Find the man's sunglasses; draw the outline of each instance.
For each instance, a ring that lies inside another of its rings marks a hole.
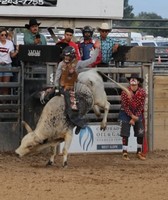
[[[109,33],[108,32],[110,31],[108,30],[101,30],[101,32]]]

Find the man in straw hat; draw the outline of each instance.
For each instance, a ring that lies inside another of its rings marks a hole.
[[[107,23],[102,23],[100,27],[98,27],[98,31],[100,32],[100,37],[98,39],[100,40],[101,44],[101,54],[102,60],[100,64],[97,66],[103,67],[107,67],[109,63],[112,59],[112,54],[117,51],[118,47],[119,46],[118,41],[117,41],[114,39],[108,36],[108,35],[111,31],[111,29]]]
[[[28,45],[32,44],[39,45],[45,45],[47,44],[46,39],[40,32],[39,34],[39,25],[42,23],[38,23],[36,19],[34,18],[33,18],[29,20],[29,24],[25,24],[25,28],[27,28],[27,30],[24,34],[24,44]]]
[[[144,131],[145,128],[143,122],[143,116],[145,101],[146,95],[145,90],[141,87],[140,86],[141,83],[143,83],[143,79],[138,76],[140,75],[136,74],[132,74],[131,76],[127,78],[129,82],[129,86],[128,89],[131,93],[131,97],[129,97],[127,93],[124,91],[122,91],[121,96],[121,109],[119,115],[119,119],[121,127],[120,134],[122,138],[123,148],[123,159],[126,160],[130,160],[127,150],[128,150],[128,141],[130,134],[130,130],[131,126],[133,126],[134,134],[135,137],[137,137],[137,156],[140,160],[144,160],[146,159],[142,152],[142,147],[145,130]]]

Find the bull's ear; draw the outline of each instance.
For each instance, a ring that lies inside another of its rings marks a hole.
[[[24,121],[22,121],[22,123],[29,134],[29,132],[32,132],[32,130],[30,126]]]

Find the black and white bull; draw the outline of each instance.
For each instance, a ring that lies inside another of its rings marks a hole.
[[[57,146],[59,143],[64,141],[63,154],[63,166],[67,166],[67,161],[68,151],[72,140],[73,132],[74,125],[66,118],[64,96],[55,96],[46,104],[44,108],[35,129],[36,130],[32,130],[29,125],[25,122],[24,123],[27,130],[28,134],[24,136],[21,142],[21,145],[17,148],[15,152],[21,157],[27,154],[33,153],[41,150],[50,146],[54,148],[54,151],[47,164],[53,164],[56,153]],[[88,97],[86,103],[85,101],[85,106],[82,106],[83,110],[81,108],[81,114],[84,115],[92,108],[94,109],[96,115],[99,116],[101,115],[99,108],[103,108],[104,112],[103,119],[100,126],[101,129],[105,130],[107,123],[107,116],[110,108],[110,104],[107,100],[107,97],[104,88],[104,84],[102,78],[96,70],[92,69],[85,72],[81,72],[78,77],[78,83],[76,89],[77,93],[81,93]]]

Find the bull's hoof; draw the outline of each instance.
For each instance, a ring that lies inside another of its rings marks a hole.
[[[95,113],[98,119],[99,118],[101,117],[101,113]]]
[[[54,163],[50,160],[49,160],[46,165],[47,166],[52,166],[53,164]]]
[[[101,130],[105,131],[106,129],[106,127],[100,127],[100,131]]]
[[[67,162],[66,160],[63,164],[63,168],[67,168],[68,164],[67,166]]]

